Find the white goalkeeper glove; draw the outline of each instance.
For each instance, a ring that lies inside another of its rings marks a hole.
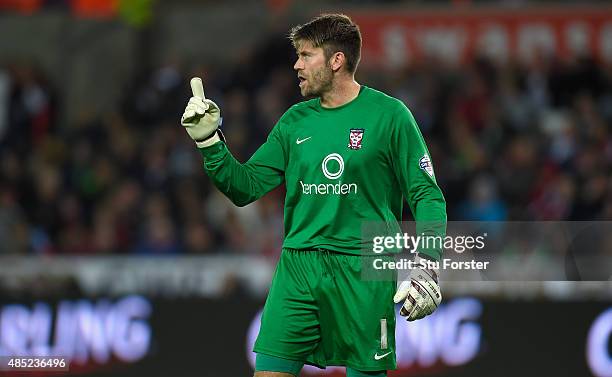
[[[193,77],[190,82],[193,96],[190,99],[181,118],[181,123],[185,128],[190,137],[194,140],[199,148],[211,146],[220,140],[217,131],[220,121],[220,108],[212,101],[205,98],[202,80],[198,77]]]
[[[430,269],[421,267],[428,261],[416,255],[413,267],[410,272],[408,280],[401,282],[393,299],[396,304],[406,300],[400,310],[400,315],[407,317],[407,321],[415,321],[433,313],[438,307],[442,298],[438,282],[438,273],[437,269]]]

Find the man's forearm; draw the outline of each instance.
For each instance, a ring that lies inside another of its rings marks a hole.
[[[255,188],[245,166],[236,160],[223,142],[218,142],[209,147],[199,149],[204,161],[204,169],[213,182],[215,186],[237,206],[244,206],[259,198]]]
[[[426,199],[420,200],[417,205],[416,214],[416,228],[417,236],[434,237],[434,242],[428,242],[417,251],[427,259],[440,260],[443,252],[443,248],[444,238],[446,234],[447,217],[446,210],[446,203],[441,193]]]
[[[281,184],[284,178],[283,172],[272,166],[269,161],[275,160],[267,155],[265,145],[260,148],[250,160],[243,164],[236,160],[223,141],[216,143],[209,147],[199,149],[204,159],[204,169],[211,178],[215,186],[237,206],[244,206],[258,199],[266,193]]]

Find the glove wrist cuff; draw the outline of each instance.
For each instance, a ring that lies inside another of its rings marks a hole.
[[[435,282],[438,283],[439,268],[435,268],[427,267],[426,268],[422,268],[422,270],[426,271]],[[423,264],[428,266],[431,264],[431,260],[423,258],[417,255],[415,259],[415,263],[419,265],[423,265]]]
[[[217,130],[215,130],[215,132],[210,136],[204,140],[200,141],[196,141],[196,146],[199,148],[204,148],[209,147],[213,145],[221,140],[218,134]]]

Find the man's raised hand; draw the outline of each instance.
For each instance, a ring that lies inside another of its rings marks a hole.
[[[181,123],[185,128],[190,137],[194,140],[199,148],[207,147],[212,145],[221,140],[216,132],[220,122],[220,108],[212,101],[205,98],[202,80],[198,77],[193,77],[190,82],[193,96],[189,100],[181,119]]]

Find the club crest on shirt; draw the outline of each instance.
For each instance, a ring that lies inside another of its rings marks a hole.
[[[357,128],[351,128],[349,134],[349,140],[348,147],[351,149],[356,150],[361,149],[362,145],[362,142],[365,129],[361,128],[355,129]]]
[[[423,157],[420,158],[419,163],[419,168],[423,170],[428,173],[432,178],[434,174],[432,163],[428,155],[424,153]]]

